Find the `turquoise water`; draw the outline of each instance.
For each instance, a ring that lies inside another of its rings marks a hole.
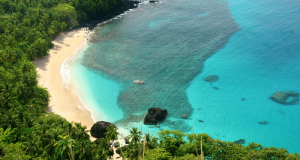
[[[71,76],[72,82],[75,88],[76,88],[76,92],[79,96],[84,105],[89,109],[93,116],[94,121],[98,121],[104,119],[104,120],[113,122],[123,118],[123,114],[117,105],[117,99],[121,86],[119,83],[108,79],[103,76],[96,71],[92,71],[85,67],[80,65],[82,57],[85,54],[80,54],[76,59],[72,61],[71,68]],[[87,46],[80,51],[83,52],[91,46]],[[113,116],[117,114],[119,116]]]
[[[72,80],[76,89],[84,103],[91,111],[97,121],[102,120],[114,122],[125,128],[135,126],[140,127],[142,118],[149,107],[156,107],[167,108],[169,113],[168,120],[161,124],[161,128],[151,128],[145,125],[142,130],[153,134],[161,129],[178,129],[191,133],[193,128],[196,133],[207,133],[214,138],[229,141],[245,139],[246,143],[255,142],[267,146],[273,146],[286,149],[292,152],[300,152],[300,131],[298,127],[300,120],[300,105],[285,106],[274,102],[269,99],[272,94],[278,91],[292,90],[300,93],[300,69],[298,65],[300,61],[300,20],[298,16],[300,12],[300,2],[295,0],[283,1],[267,0],[263,1],[253,0],[232,0],[222,1],[218,0],[208,1],[189,0],[184,3],[175,0],[171,2],[167,1],[157,4],[144,4],[134,11],[127,14],[120,19],[112,21],[96,29],[91,42],[82,52],[71,65]],[[203,80],[206,76],[214,74],[220,76],[217,82],[210,83]],[[137,79],[145,81],[145,85],[135,85],[131,82]],[[188,114],[189,119],[181,121],[180,116],[184,113]],[[265,126],[257,123],[261,121],[269,121]]]

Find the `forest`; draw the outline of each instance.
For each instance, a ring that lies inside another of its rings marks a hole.
[[[38,87],[37,78],[37,74],[33,60],[48,54],[49,49],[53,47],[52,41],[59,33],[75,28],[82,22],[94,18],[100,17],[111,9],[124,3],[122,0],[9,0],[0,0],[0,127],[0,159],[20,159],[24,160],[31,159],[106,159],[113,155],[112,148],[108,145],[110,140],[117,139],[118,132],[116,128],[110,128],[104,138],[98,140],[97,143],[90,141],[89,129],[79,123],[69,122],[62,117],[53,113],[45,111],[48,106],[50,95],[46,88]],[[135,128],[133,128],[129,137],[130,142],[121,154],[124,158],[131,159],[248,159],[300,159],[297,153],[291,154],[286,150],[273,147],[264,147],[259,144],[251,143],[246,146],[232,142],[226,142],[214,139],[205,134],[194,134],[186,135],[182,132],[165,130],[158,133],[159,137],[154,137],[148,134],[142,133]]]

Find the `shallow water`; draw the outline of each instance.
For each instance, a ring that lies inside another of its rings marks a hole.
[[[299,62],[300,34],[300,21],[298,17],[300,10],[300,2],[293,0],[279,2],[274,0],[266,0],[262,2],[257,0],[230,0],[226,1],[190,0],[184,3],[180,1],[164,1],[158,4],[144,4],[121,18],[110,22],[97,28],[90,43],[82,52],[71,65],[72,80],[85,105],[89,108],[97,121],[102,120],[111,121],[128,128],[135,126],[139,127],[147,109],[153,106],[169,109],[168,121],[161,124],[161,128],[152,128],[143,125],[143,131],[153,133],[163,129],[180,129],[191,134],[191,127],[197,133],[207,133],[214,138],[229,141],[245,139],[246,143],[255,142],[260,143],[265,146],[274,146],[287,149],[291,152],[299,152],[300,131],[297,127],[300,121],[299,112],[299,105],[286,106],[273,102],[269,98],[274,92],[289,90],[300,92],[299,84],[300,72]],[[203,80],[207,75],[215,74],[219,76],[218,82],[209,83]],[[145,81],[145,85],[135,85],[131,83],[136,79]],[[179,119],[183,113],[188,114],[189,120]],[[257,124],[261,121],[268,121],[267,125]]]

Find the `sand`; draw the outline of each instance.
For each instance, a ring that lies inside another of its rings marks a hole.
[[[74,30],[67,32],[61,33],[53,42],[55,47],[49,51],[49,55],[35,60],[34,63],[36,66],[38,77],[38,85],[47,88],[51,96],[48,111],[53,112],[65,118],[70,122],[77,122],[82,124],[86,126],[89,131],[94,123],[91,114],[84,106],[77,95],[75,90],[72,86],[72,82],[71,81],[67,84],[68,90],[65,86],[62,81],[62,76],[60,71],[63,63],[68,57],[72,56],[75,51],[82,47],[86,45],[86,37],[88,32],[87,28],[79,28],[81,29]]]
[[[76,52],[80,51],[87,43],[85,38],[89,32],[87,28],[79,28],[81,29],[73,30],[68,32],[62,33],[53,41],[55,47],[49,51],[49,55],[35,60],[34,63],[36,66],[38,77],[38,85],[47,88],[51,95],[48,112],[53,112],[56,114],[60,115],[70,122],[75,122],[80,123],[85,126],[86,126],[89,131],[94,123],[95,123],[89,110],[87,110],[80,100],[76,93],[76,91],[72,84],[71,80],[67,83],[63,84],[63,78],[61,74],[61,67],[65,61],[74,56]],[[123,128],[119,128],[118,132],[122,135],[129,135],[128,131],[124,130]],[[119,136],[119,140],[122,147],[125,143],[123,136]],[[114,153],[113,159],[117,158],[121,160],[120,155]],[[96,138],[90,137],[93,142]],[[116,149],[114,147],[114,152]]]

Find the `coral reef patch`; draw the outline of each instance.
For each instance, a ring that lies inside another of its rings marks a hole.
[[[299,98],[299,93],[298,93],[294,91],[277,91],[277,92],[273,94],[273,95],[269,98],[275,102],[279,103],[280,104],[287,105],[291,105],[298,104],[299,99],[298,96]]]
[[[211,76],[207,76],[204,80],[208,82],[214,82],[218,80],[219,79],[217,75],[209,75]]]
[[[196,20],[178,11],[179,17],[165,17],[169,15],[151,14],[154,19],[160,19],[166,25],[157,26],[153,32],[147,23],[131,24],[121,20],[102,26],[95,30],[94,38],[90,40],[89,46],[85,51],[82,61],[83,65],[88,68],[103,73],[109,78],[122,83],[122,90],[119,94],[118,99],[118,105],[123,112],[124,118],[114,123],[117,125],[134,122],[141,122],[140,117],[132,119],[132,116],[143,112],[150,107],[161,106],[169,111],[167,116],[180,120],[183,113],[189,117],[193,114],[193,109],[188,101],[186,90],[189,86],[191,81],[202,71],[204,62],[219,49],[223,48],[231,36],[239,29],[237,23],[234,21],[228,8],[228,2],[217,0],[204,0],[196,4],[205,7],[202,11],[197,8],[197,12],[205,12],[210,13],[206,16],[197,16]],[[178,18],[182,19],[181,23],[194,23],[184,30],[180,27],[173,27],[178,25]],[[178,123],[177,127],[174,123],[170,129],[189,128],[187,123]],[[133,84],[133,80],[143,80],[144,84],[142,85]],[[186,31],[190,29],[197,30],[197,35]],[[174,14],[173,10],[170,10],[170,15]],[[171,7],[167,5],[163,7]]]

